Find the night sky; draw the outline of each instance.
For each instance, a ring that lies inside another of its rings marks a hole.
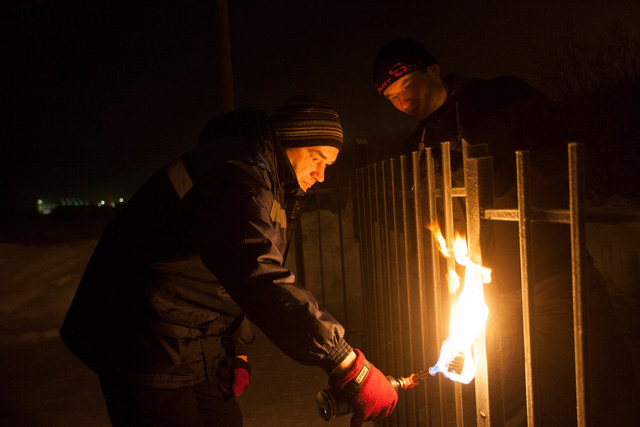
[[[222,112],[215,1],[164,0],[146,1],[9,0],[0,7],[1,56],[0,197],[4,206],[34,205],[37,198],[54,201],[62,197],[101,198],[129,197],[159,167],[195,146],[200,129],[208,119]],[[534,83],[547,53],[573,30],[578,36],[599,34],[616,22],[636,29],[640,23],[640,2],[636,0],[517,0],[379,1],[372,0],[304,1],[229,0],[229,12],[235,107],[253,106],[271,113],[278,104],[297,94],[313,95],[336,107],[342,120],[347,147],[352,146],[355,138],[373,139],[413,128],[416,124],[377,95],[371,80],[371,67],[378,49],[393,38],[410,37],[422,41],[438,60],[444,74],[454,73],[488,78],[511,73]]]

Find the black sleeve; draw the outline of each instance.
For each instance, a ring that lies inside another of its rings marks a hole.
[[[319,366],[329,373],[350,353],[351,348],[344,339],[344,328],[327,312],[319,307],[313,295],[295,280],[294,274],[283,266],[281,226],[287,226],[271,219],[272,208],[275,202],[268,173],[259,167],[235,162],[227,162],[217,166],[199,180],[184,198],[185,205],[192,223],[192,229],[199,245],[199,254],[206,267],[217,277],[233,299],[243,310],[251,321],[264,332],[267,337],[287,355],[302,364]]]

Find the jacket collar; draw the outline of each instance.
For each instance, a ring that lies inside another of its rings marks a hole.
[[[296,198],[303,196],[305,193],[300,186],[294,169],[286,154],[285,149],[275,140],[273,140],[276,162],[276,168],[279,180],[285,192],[285,198],[288,199],[291,197]]]

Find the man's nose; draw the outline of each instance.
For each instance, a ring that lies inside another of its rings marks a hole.
[[[324,167],[322,166],[318,166],[311,174],[314,179],[318,182],[323,182],[324,180]]]
[[[398,97],[400,107],[402,107],[400,109],[405,112],[410,111],[410,109],[412,101],[411,97],[407,95],[400,94]]]

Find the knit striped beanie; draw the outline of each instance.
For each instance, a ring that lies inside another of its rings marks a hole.
[[[341,149],[343,144],[343,134],[341,125],[336,111],[320,100],[307,96],[295,96],[276,108],[271,118],[272,126],[277,139],[281,146],[288,147],[331,146]]]

